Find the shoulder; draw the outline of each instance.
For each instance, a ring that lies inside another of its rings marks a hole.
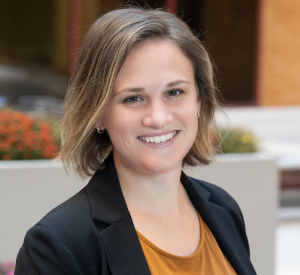
[[[36,224],[42,226],[53,232],[63,242],[72,250],[80,247],[84,247],[92,241],[92,236],[95,236],[94,243],[97,243],[97,237],[98,233],[91,217],[91,213],[89,201],[88,197],[86,193],[86,187],[85,187],[75,195],[63,203],[52,210]]]
[[[87,195],[86,194],[86,188],[85,188],[71,198],[52,210],[27,232],[22,246],[19,252],[17,260],[17,266],[18,270],[27,270],[35,274],[33,271],[37,265],[42,270],[50,269],[55,267],[61,269],[64,262],[70,270],[65,274],[78,274],[85,270],[88,266],[92,270],[96,270],[100,259],[100,253],[98,233],[91,217],[91,213]],[[44,261],[41,261],[38,254],[43,255]],[[51,265],[50,262],[55,262],[55,265]],[[49,273],[50,274],[62,274],[60,273]],[[48,264],[45,263],[49,260]]]
[[[43,217],[37,224],[42,225],[49,228],[55,232],[67,230],[70,228],[75,229],[74,225],[79,226],[77,225],[81,223],[90,220],[90,210],[88,200],[86,193],[86,188],[83,189],[66,201],[56,207]]]
[[[246,232],[246,228],[244,218],[241,210],[238,204],[234,198],[230,194],[220,187],[214,184],[201,180],[189,177],[193,184],[205,190],[210,193],[209,202],[224,208],[229,215],[233,222],[250,256],[250,252],[248,240]]]

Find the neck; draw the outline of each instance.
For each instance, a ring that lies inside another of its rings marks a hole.
[[[124,196],[129,210],[130,212],[135,211],[133,212],[145,213],[162,216],[167,215],[175,215],[183,212],[183,205],[187,195],[185,190],[180,181],[181,169],[182,167],[180,166],[170,171],[162,173],[152,173],[140,172],[135,169],[131,169],[122,163],[122,161],[114,156],[114,160],[121,187]]]

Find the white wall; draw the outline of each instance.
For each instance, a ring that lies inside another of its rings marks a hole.
[[[275,160],[260,154],[253,154],[231,155],[218,155],[216,163],[205,168],[185,169],[188,175],[219,185],[231,194],[239,204],[243,212],[250,245],[252,262],[258,274],[274,275],[274,239],[276,220],[276,214],[278,202],[278,178]],[[46,161],[20,161],[0,162],[0,221],[1,225],[0,244],[0,260],[15,260],[18,251],[22,244],[26,231],[53,208],[70,197],[84,187],[87,181],[83,182],[77,178],[67,176],[62,166]]]

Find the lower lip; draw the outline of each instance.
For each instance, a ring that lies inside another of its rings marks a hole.
[[[180,132],[181,131],[177,131],[175,135],[170,139],[168,141],[157,143],[147,142],[139,139],[137,139],[141,142],[146,145],[151,146],[149,147],[160,148],[165,147],[171,145],[177,137]]]

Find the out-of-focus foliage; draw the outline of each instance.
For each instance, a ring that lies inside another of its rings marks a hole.
[[[53,136],[55,140],[59,147],[61,143],[61,129],[60,120],[61,118],[57,116],[55,116],[49,115],[51,116],[47,116],[39,117],[39,119],[40,121],[45,122],[50,125],[51,129],[51,133]]]
[[[244,129],[239,128],[235,128],[227,129],[223,128],[225,129],[221,129],[220,134],[221,134],[220,141],[215,143],[215,146],[217,146],[220,153],[246,153],[257,152],[258,150],[259,143],[258,141],[252,132]]]
[[[49,123],[42,121],[35,117],[16,111],[8,109],[0,110],[0,160],[41,159],[49,159],[55,157],[59,150],[59,140],[55,136]]]
[[[2,109],[0,112],[0,160],[36,159],[45,159],[54,158],[59,151],[60,143],[60,138],[61,128],[59,124],[59,117],[49,116],[39,118],[9,109]],[[259,143],[251,131],[239,128],[235,128],[227,129],[223,128],[220,132],[220,138],[215,140],[214,145],[219,153],[242,153],[257,152],[258,150]]]

